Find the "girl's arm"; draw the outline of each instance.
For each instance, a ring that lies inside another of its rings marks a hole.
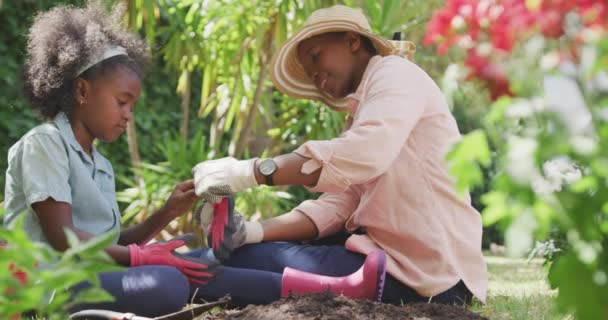
[[[178,217],[192,207],[198,198],[194,192],[194,187],[193,180],[185,180],[177,185],[163,207],[158,210],[143,222],[139,224],[122,231],[118,243],[123,245],[134,244],[144,245],[155,237],[174,219]]]
[[[198,199],[194,193],[193,184],[192,180],[187,180],[177,185],[164,206],[143,222],[135,226],[121,232],[118,245],[112,245],[105,250],[116,262],[122,265],[130,266],[130,256],[129,251],[126,245],[134,243],[143,245],[153,238],[171,221],[190,208],[194,203]],[[65,202],[58,202],[49,197],[45,201],[33,203],[32,206],[38,217],[44,233],[52,247],[59,251],[65,251],[69,246],[64,231],[65,227],[69,229],[77,235],[79,239],[85,241],[95,236],[75,227],[73,223],[71,205]]]
[[[121,231],[118,243],[122,245],[126,245],[134,243],[143,245],[153,238],[165,228],[175,215],[170,212],[170,210],[163,206],[147,219],[138,224]]]
[[[64,202],[58,202],[51,198],[47,198],[46,200],[33,203],[32,206],[38,218],[43,231],[50,244],[55,250],[64,251],[68,249],[69,245],[65,234],[64,229],[69,229],[75,233],[80,240],[85,241],[95,237],[89,233],[79,229],[74,226],[72,218],[72,213],[71,204]],[[118,263],[125,266],[130,266],[130,255],[127,247],[119,245],[112,245],[104,250]]]

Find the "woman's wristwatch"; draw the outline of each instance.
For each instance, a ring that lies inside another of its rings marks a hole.
[[[265,184],[269,186],[273,186],[274,184],[272,177],[278,168],[278,166],[276,162],[271,158],[267,158],[262,160],[261,160],[258,166],[258,170],[260,173],[265,179]]]

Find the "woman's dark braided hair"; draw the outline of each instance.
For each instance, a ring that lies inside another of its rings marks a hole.
[[[29,31],[27,46],[27,55],[24,67],[24,91],[33,108],[45,119],[52,119],[61,111],[69,113],[75,104],[75,82],[78,77],[90,80],[98,77],[119,67],[126,67],[133,71],[142,79],[144,70],[150,60],[146,43],[135,34],[130,32],[118,22],[122,21],[125,6],[115,6],[110,13],[99,3],[90,2],[86,7],[58,6],[46,12],[39,13]],[[126,51],[128,56],[120,55],[104,60],[91,67],[78,76],[76,72],[90,61],[88,57],[110,46],[122,46]]]

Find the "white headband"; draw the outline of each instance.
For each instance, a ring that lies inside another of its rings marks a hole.
[[[95,54],[93,54],[85,65],[79,69],[76,76],[80,75],[85,71],[94,65],[102,61],[115,56],[122,55],[127,55],[126,49],[120,46],[109,46],[111,47],[106,47],[103,51],[99,51]]]

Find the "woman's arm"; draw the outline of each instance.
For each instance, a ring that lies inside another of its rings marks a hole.
[[[69,229],[75,233],[80,240],[85,241],[95,237],[89,233],[76,228],[73,223],[71,204],[64,202],[58,202],[51,198],[47,198],[46,200],[33,203],[32,206],[38,218],[43,231],[50,244],[55,250],[64,251],[68,249],[69,245],[64,230]],[[128,248],[120,245],[112,245],[105,250],[116,262],[122,265],[130,266],[130,256]]]
[[[352,185],[363,184],[386,172],[398,156],[410,135],[424,114],[432,99],[440,99],[442,94],[432,80],[419,68],[406,60],[397,58],[387,58],[371,73],[365,99],[359,108],[358,114],[351,127],[336,138],[324,141],[308,141],[292,153],[274,158],[279,166],[273,176],[273,182],[278,185],[305,185],[319,192],[342,192]],[[265,182],[264,177],[260,174],[256,162],[254,173],[258,184]],[[310,159],[315,159],[310,164],[306,162]]]
[[[294,153],[282,155],[273,158],[277,164],[278,168],[273,175],[273,183],[276,185],[292,185],[315,186],[319,180],[321,169],[316,170],[310,174],[305,174],[301,172],[302,165],[310,159]],[[261,185],[265,183],[265,179],[258,170],[260,159],[258,159],[255,164],[254,172],[256,181]]]
[[[299,241],[315,239],[318,235],[318,231],[316,226],[310,218],[304,214],[296,210],[290,212],[261,222],[264,232],[264,236],[263,241]]]

